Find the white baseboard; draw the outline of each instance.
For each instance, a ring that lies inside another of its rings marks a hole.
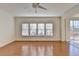
[[[15,41],[33,41],[33,40],[9,40],[11,41],[7,41],[5,42],[0,44],[0,47],[3,47]],[[56,41],[61,41],[59,40],[55,40]],[[55,41],[53,40],[51,40],[51,41]],[[34,40],[34,42],[35,41],[37,40]],[[45,39],[44,41],[46,41]],[[39,40],[38,39],[38,41],[39,41]],[[42,39],[42,41],[43,41],[43,40]],[[47,41],[48,41],[48,40],[47,39]],[[64,40],[63,39],[63,41],[64,41]]]
[[[15,41],[16,40],[9,40],[11,41],[7,41],[5,44],[5,42],[1,44],[0,43],[0,48],[5,46]]]

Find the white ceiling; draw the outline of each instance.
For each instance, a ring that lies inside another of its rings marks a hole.
[[[71,17],[79,17],[79,13],[76,14]]]
[[[35,9],[33,7],[32,9],[32,4],[30,3],[0,3],[0,9],[3,10],[4,10],[11,13],[15,16],[24,16],[35,15],[35,16],[38,15],[36,16],[43,15],[56,16],[60,16],[67,11],[78,4],[75,3],[42,3],[39,5],[45,6],[43,7],[47,8],[47,10],[39,9],[38,7],[37,14],[35,13]]]

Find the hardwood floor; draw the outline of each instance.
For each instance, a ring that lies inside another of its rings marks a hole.
[[[22,47],[25,46],[35,46],[33,47],[42,46],[52,46],[53,47],[52,52],[53,56],[68,56],[70,53],[69,49],[70,51],[70,46],[69,48],[70,45],[66,42],[58,42],[60,41],[56,42],[58,41],[54,42],[56,41],[52,42],[34,42],[36,41],[32,42],[26,42],[22,41],[24,42],[19,41],[15,41],[17,42],[14,42],[1,48],[0,49],[0,55],[3,56],[22,56],[23,53],[22,49],[23,51]],[[33,49],[33,51],[34,51],[34,50]],[[46,52],[46,51],[45,50],[45,52]]]

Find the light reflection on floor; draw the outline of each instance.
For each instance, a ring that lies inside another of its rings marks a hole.
[[[70,54],[68,55],[73,56],[79,56],[79,44],[75,43],[77,42],[71,41],[69,47]]]
[[[25,56],[53,56],[53,47],[51,46],[22,46],[22,55]]]

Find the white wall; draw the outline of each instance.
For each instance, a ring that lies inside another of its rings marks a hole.
[[[10,14],[4,11],[0,10],[0,47],[1,47],[9,43],[14,41],[14,23],[13,16]]]

